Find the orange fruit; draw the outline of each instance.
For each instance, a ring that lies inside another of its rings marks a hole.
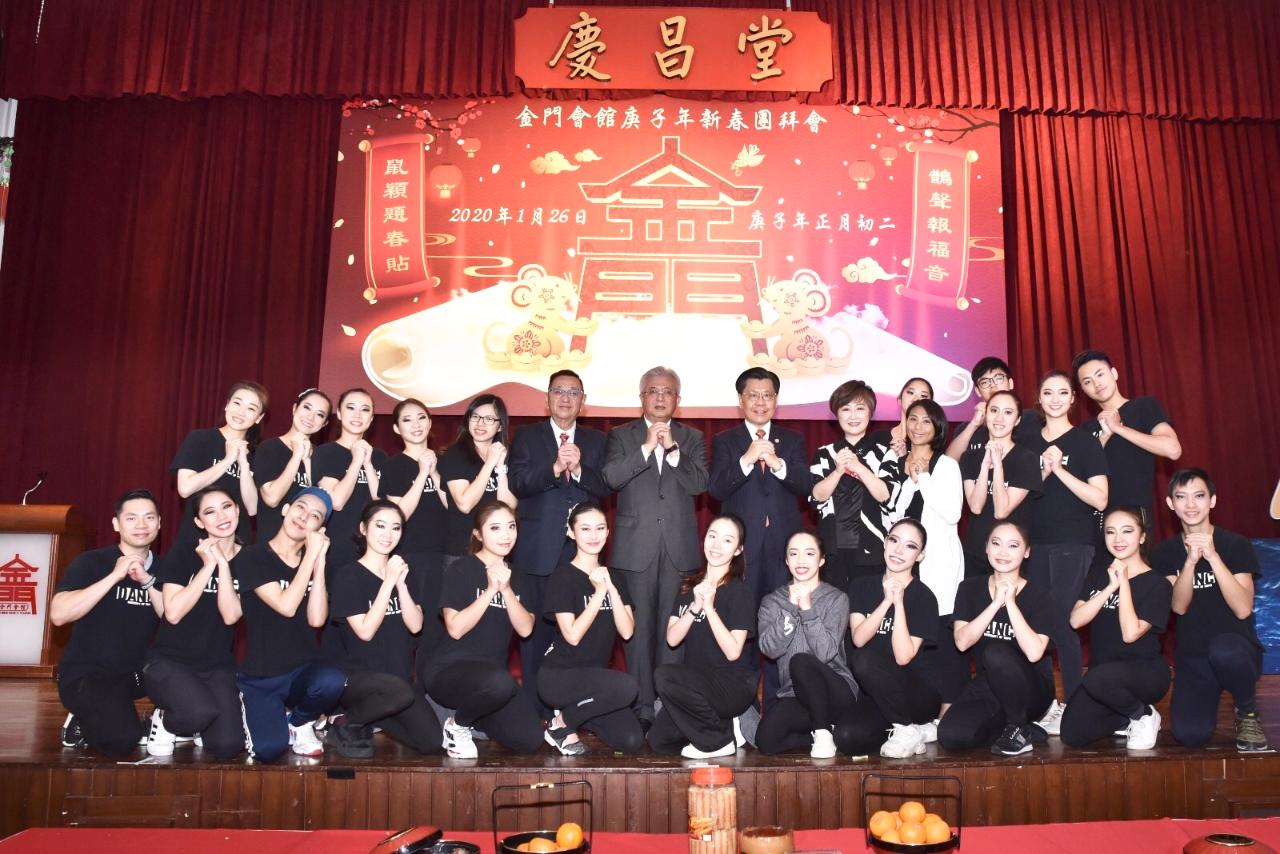
[[[936,821],[926,821],[924,825],[925,837],[925,843],[933,843],[949,841],[951,838],[951,828],[946,822],[939,819]]]
[[[525,842],[527,843],[522,843],[517,846],[516,850],[522,852],[529,852],[529,843]]]
[[[868,824],[868,828],[873,837],[881,837],[885,831],[895,830],[897,826],[896,814],[884,810],[880,810],[873,814]]]
[[[898,830],[888,830],[879,837],[880,841],[894,843],[901,843],[901,840],[897,831]]]
[[[926,816],[926,810],[923,804],[917,801],[909,801],[902,804],[899,808],[898,812],[904,823],[907,822],[922,823]]]
[[[549,839],[539,837],[533,839],[528,843],[530,852],[537,852],[540,854],[547,854],[547,852],[555,852],[560,850],[556,842]]]
[[[926,834],[924,826],[918,822],[906,821],[898,830],[898,834],[902,843],[907,844],[923,844],[926,840]]]
[[[938,815],[934,813],[927,813],[921,823],[926,824],[932,821],[943,821],[943,819]]]
[[[560,825],[556,833],[556,842],[561,849],[572,849],[580,846],[583,841],[583,830],[579,824],[572,822],[565,822]]]

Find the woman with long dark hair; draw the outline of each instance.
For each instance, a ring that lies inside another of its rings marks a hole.
[[[341,429],[339,437],[315,450],[312,474],[332,497],[333,511],[326,528],[330,543],[328,566],[335,569],[358,559],[360,553],[355,542],[356,527],[365,506],[380,495],[381,472],[387,461],[387,454],[373,447],[364,439],[374,420],[374,399],[365,389],[347,389],[340,395],[335,413]]]
[[[654,680],[662,706],[647,737],[655,753],[679,753],[686,758],[699,759],[733,755],[743,743],[734,722],[755,701],[760,672],[751,640],[756,630],[756,614],[751,589],[745,580],[745,563],[742,544],[745,534],[742,522],[735,516],[721,515],[710,522],[703,540],[704,564],[702,570],[685,576],[667,625],[666,644],[684,651],[683,663],[658,666]]]
[[[568,516],[569,535],[577,547],[574,559],[555,568],[548,583],[543,616],[556,623],[556,636],[546,651],[538,673],[537,691],[544,704],[556,710],[545,731],[546,741],[565,755],[580,755],[588,751],[577,735],[582,727],[596,734],[611,749],[624,753],[636,753],[644,743],[644,733],[632,707],[639,690],[635,676],[608,667],[616,639],[630,640],[635,628],[632,604],[622,576],[600,562],[609,532],[604,510],[592,502],[582,502]]]
[[[439,464],[440,477],[448,489],[448,528],[444,546],[445,554],[455,559],[466,553],[472,536],[474,511],[483,503],[494,500],[500,501],[514,509],[517,500],[508,483],[507,463],[509,426],[506,406],[501,398],[492,394],[482,394],[472,400],[463,415],[456,440],[446,451]]]
[[[237,533],[243,543],[249,540],[252,529],[250,519],[257,515],[258,495],[251,463],[252,454],[269,401],[267,390],[257,382],[239,381],[231,387],[224,408],[224,423],[223,427],[194,430],[185,438],[170,465],[170,472],[175,475],[179,495],[186,500],[183,511],[184,519],[175,544],[194,544],[201,535],[194,522],[196,509],[191,500],[196,493],[215,484],[224,488],[241,509]]]
[[[260,511],[257,517],[257,542],[265,542],[273,537],[283,523],[282,507],[290,502],[301,489],[314,484],[312,460],[314,450],[313,439],[324,427],[333,408],[330,399],[319,389],[309,388],[298,395],[292,407],[291,427],[284,435],[263,441],[255,451],[253,459],[255,481],[259,482]]]

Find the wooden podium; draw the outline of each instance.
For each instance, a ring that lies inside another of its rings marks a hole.
[[[69,627],[53,627],[48,620],[49,606],[57,582],[69,563],[86,548],[88,532],[76,508],[69,505],[24,505],[0,504],[0,677],[51,677],[69,635]]]

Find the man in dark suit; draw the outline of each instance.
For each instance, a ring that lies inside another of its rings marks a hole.
[[[772,424],[780,382],[777,375],[763,367],[754,367],[743,372],[737,379],[736,386],[745,422],[713,437],[709,493],[720,502],[722,511],[740,517],[747,531],[744,547],[747,580],[754,593],[757,608],[765,595],[788,581],[784,555],[787,539],[803,525],[799,502],[808,498],[814,483],[808,465],[805,444],[801,434]]]
[[[660,366],[646,372],[639,383],[643,417],[613,429],[608,435],[604,481],[619,494],[609,566],[629,572],[626,578],[635,609],[635,633],[627,645],[627,667],[641,684],[637,712],[643,721],[654,719],[654,666],[674,658],[665,642],[665,629],[683,574],[699,568],[702,558],[693,498],[706,491],[708,478],[704,440],[701,432],[672,420],[680,398],[680,379],[673,369]]]
[[[553,372],[548,385],[547,406],[551,421],[528,425],[519,430],[512,441],[509,465],[509,483],[517,499],[518,536],[511,564],[525,574],[530,584],[522,590],[522,603],[536,616],[533,634],[521,641],[521,661],[524,692],[545,717],[548,711],[537,696],[537,672],[542,658],[555,633],[555,626],[542,618],[541,612],[548,578],[559,563],[571,560],[576,552],[566,534],[566,521],[571,508],[583,501],[603,502],[611,492],[602,477],[606,442],[604,433],[577,423],[586,398],[582,380],[572,369]]]

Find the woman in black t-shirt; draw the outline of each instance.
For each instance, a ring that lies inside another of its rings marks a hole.
[[[422,684],[438,705],[457,711],[444,722],[444,745],[451,758],[477,758],[471,729],[476,728],[516,753],[533,753],[543,741],[543,728],[533,704],[506,667],[513,629],[521,638],[531,635],[535,617],[520,602],[523,579],[506,564],[517,538],[516,517],[511,506],[497,501],[482,505],[474,514],[470,554],[445,568],[440,605],[446,633],[435,653],[422,661]]]
[[[1011,391],[998,391],[988,399],[986,425],[990,437],[984,448],[966,451],[961,457],[960,464],[965,500],[970,513],[964,546],[967,578],[984,575],[990,571],[986,555],[989,535],[997,522],[1009,521],[1025,528],[1029,513],[1028,501],[1038,498],[1042,490],[1039,461],[1035,453],[1014,442],[1014,431],[1021,419],[1021,399]]]
[[[941,720],[938,729],[939,742],[948,750],[966,750],[989,745],[993,753],[1013,756],[1029,751],[1048,736],[1033,722],[1041,717],[1053,698],[1053,676],[1046,658],[1050,620],[1048,591],[1022,577],[1022,569],[1030,552],[1026,530],[1010,522],[996,523],[988,538],[987,555],[992,574],[966,579],[957,592],[954,628],[956,647],[962,651],[973,650],[977,666],[976,675]]]
[[[215,484],[225,488],[241,509],[238,532],[242,542],[248,542],[251,535],[251,517],[257,516],[258,494],[251,465],[251,453],[269,402],[267,390],[257,382],[241,381],[232,386],[224,408],[225,422],[221,428],[196,429],[186,437],[170,465],[170,470],[175,476],[179,495],[185,499],[183,524],[179,530],[175,546],[194,543],[201,536],[194,523],[196,509],[190,498],[201,490]]]
[[[393,553],[401,539],[405,519],[397,506],[383,498],[367,504],[357,528],[357,544],[362,546],[363,557],[335,571],[330,592],[330,612],[341,640],[340,660],[334,662],[347,676],[347,685],[339,702],[345,714],[333,720],[328,735],[342,755],[351,758],[371,758],[374,725],[397,741],[424,755],[441,751],[441,726],[422,692],[411,686],[414,637],[423,631],[424,613],[410,591],[417,588],[412,565]]]
[[[321,487],[332,496],[333,512],[326,526],[331,545],[327,565],[332,568],[342,567],[360,557],[355,540],[356,527],[365,506],[380,495],[380,475],[388,457],[382,450],[373,448],[364,438],[374,421],[373,399],[365,389],[348,389],[339,397],[336,415],[342,430],[337,440],[324,445],[315,451],[312,472]]]
[[[667,625],[666,644],[684,649],[683,663],[659,665],[655,673],[655,686],[662,705],[647,738],[655,753],[679,753],[690,760],[733,755],[744,743],[735,722],[755,701],[759,676],[758,659],[750,640],[756,630],[756,612],[751,591],[745,580],[744,531],[742,522],[735,516],[722,515],[711,521],[703,540],[704,569],[685,576]]]
[[[1079,598],[1080,588],[1092,564],[1100,529],[1101,511],[1107,507],[1109,487],[1105,454],[1097,439],[1082,428],[1073,426],[1069,418],[1076,399],[1069,375],[1056,369],[1042,377],[1038,391],[1039,410],[1043,428],[1023,434],[1023,445],[1038,455],[1043,488],[1042,497],[1029,503],[1030,535],[1035,548],[1027,576],[1049,587],[1053,620],[1050,634],[1062,676],[1064,701],[1072,696],[1080,685],[1083,663],[1080,639],[1073,627],[1072,612]],[[1055,699],[1040,726],[1050,734],[1058,735],[1064,706]]]
[[[158,572],[164,599],[165,617],[157,631],[143,674],[147,693],[156,704],[147,741],[147,753],[158,756],[172,755],[178,736],[200,736],[203,749],[222,760],[234,758],[244,749],[244,730],[233,654],[234,626],[243,616],[232,567],[242,547],[235,541],[240,512],[232,495],[223,486],[210,486],[191,496],[196,509],[194,525],[207,535],[194,548],[176,547],[167,555]]]
[[[1077,629],[1090,624],[1090,666],[1077,690],[1071,695],[1060,724],[1063,743],[1079,748],[1117,732],[1125,735],[1128,749],[1150,749],[1155,746],[1162,718],[1153,706],[1167,693],[1171,682],[1169,665],[1161,653],[1160,637],[1171,614],[1172,584],[1147,564],[1146,532],[1140,507],[1111,509],[1104,519],[1105,544],[1114,561],[1105,569],[1092,570],[1083,584],[1071,615],[1071,625]]]
[[[578,548],[572,562],[556,567],[548,581],[542,617],[556,622],[557,632],[539,667],[537,689],[541,700],[556,711],[545,732],[545,740],[564,755],[579,755],[589,752],[576,733],[583,727],[596,734],[612,750],[635,754],[645,741],[640,723],[631,707],[639,691],[635,676],[608,667],[616,639],[630,640],[635,628],[632,604],[621,576],[599,562],[609,530],[604,512],[594,503],[582,502],[568,516],[569,535]]]
[[[936,645],[940,619],[935,595],[923,582],[914,577],[915,568],[924,557],[928,538],[922,523],[908,517],[893,525],[885,539],[885,570],[882,578],[856,578],[850,585],[850,625],[854,649],[849,665],[860,687],[875,701],[877,730],[893,729],[879,751],[887,758],[907,758],[924,752],[926,743],[936,740],[936,727],[933,723],[943,702],[929,675],[922,671],[918,657],[924,645]]]
[[[292,408],[291,428],[285,434],[265,441],[255,450],[253,459],[255,480],[259,483],[260,509],[257,519],[257,542],[265,542],[273,537],[282,524],[283,506],[291,502],[299,490],[316,483],[313,473],[313,437],[323,429],[333,408],[329,397],[318,389],[310,388],[299,394]]]
[[[439,473],[448,490],[448,523],[444,554],[455,558],[467,553],[473,529],[472,520],[476,508],[487,501],[498,500],[514,508],[518,502],[508,483],[507,464],[508,418],[505,403],[496,395],[484,394],[472,399],[462,417],[458,434],[453,444],[445,452],[439,464]]]

